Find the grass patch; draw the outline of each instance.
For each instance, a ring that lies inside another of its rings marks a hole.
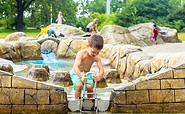
[[[183,41],[185,41],[185,33],[178,33],[178,38]]]
[[[40,31],[39,29],[27,29],[25,30],[22,31],[29,37],[33,37],[36,38]],[[3,39],[7,36],[12,33],[17,32],[16,30],[2,29],[0,29],[0,39]]]

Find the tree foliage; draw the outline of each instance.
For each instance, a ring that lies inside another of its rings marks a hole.
[[[106,13],[106,0],[93,0],[95,1],[88,2],[87,7],[88,8],[88,12],[92,13],[96,12],[101,13]]]
[[[37,27],[43,24],[48,25],[51,23],[55,23],[57,16],[59,11],[62,11],[63,15],[66,20],[65,24],[72,25],[78,27],[82,27],[83,31],[86,25],[95,18],[98,18],[98,29],[100,30],[104,25],[111,24],[116,24],[124,27],[128,27],[138,23],[153,22],[157,23],[157,25],[170,27],[179,30],[185,30],[185,8],[182,3],[183,0],[111,0],[111,6],[110,10],[111,14],[106,16],[106,0],[80,0],[76,3],[72,0],[0,0],[0,26],[7,28],[14,28],[19,19],[18,18],[18,9],[17,5],[18,1],[22,1],[24,18],[22,23],[24,27],[28,26],[29,27]],[[79,10],[78,15],[76,17],[77,12],[77,5]],[[26,3],[29,4],[30,5],[26,5]]]
[[[122,9],[121,13],[117,13],[115,23],[122,26],[127,27],[131,26],[135,24],[149,22],[154,22],[158,24],[158,25],[172,27],[172,28],[176,28],[178,30],[182,29],[184,26],[184,20],[185,18],[181,18],[183,14],[183,9],[185,9],[181,7],[180,0],[127,0],[126,4],[122,7]]]
[[[23,27],[29,26],[34,27],[40,26],[40,24],[50,24],[51,20],[52,19],[53,19],[52,22],[55,22],[56,19],[59,11],[62,11],[67,24],[74,25],[76,21],[76,16],[77,8],[76,10],[77,4],[72,0],[29,0],[1,0],[0,4],[1,14],[0,19],[1,17],[0,25],[4,25],[2,26],[6,27],[6,25],[12,28],[16,26],[16,28],[17,28],[17,30],[21,31]],[[22,14],[23,17],[24,15],[24,18],[23,19],[18,16]],[[15,23],[20,23],[18,22],[22,23],[17,26],[15,25],[18,25]],[[8,20],[13,20],[11,19],[15,20],[13,22]]]

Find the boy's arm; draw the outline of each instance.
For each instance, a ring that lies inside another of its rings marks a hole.
[[[39,33],[36,38],[37,38],[42,34]]]
[[[38,34],[36,38],[38,38],[43,32],[42,28],[39,34]]]
[[[98,70],[99,68],[99,73],[93,78],[95,81],[99,81],[103,78],[104,74],[104,68],[100,57],[98,57],[96,62],[97,64]]]
[[[78,52],[76,58],[75,62],[73,68],[74,66],[74,70],[78,76],[83,80],[81,81],[85,81],[84,78],[84,77],[81,72],[79,68],[79,67],[81,64],[82,56],[83,56],[82,52]]]

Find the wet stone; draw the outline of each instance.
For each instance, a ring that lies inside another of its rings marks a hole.
[[[49,73],[44,69],[46,68],[31,68],[29,71],[28,75],[26,76],[29,78],[34,79],[32,80],[43,81],[47,81],[49,78]]]
[[[54,83],[58,85],[63,85],[61,86],[67,87],[72,85],[72,83],[69,72],[67,71],[54,71],[52,72],[51,73],[51,74],[49,82]]]
[[[121,80],[120,75],[116,69],[111,69],[107,71],[105,77],[107,83],[121,83]]]

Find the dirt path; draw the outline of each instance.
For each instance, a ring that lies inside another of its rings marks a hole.
[[[150,46],[142,47],[143,52],[148,54],[149,55],[153,56],[158,53],[174,53],[181,52],[185,52],[185,42],[181,43],[168,43],[156,45]]]

